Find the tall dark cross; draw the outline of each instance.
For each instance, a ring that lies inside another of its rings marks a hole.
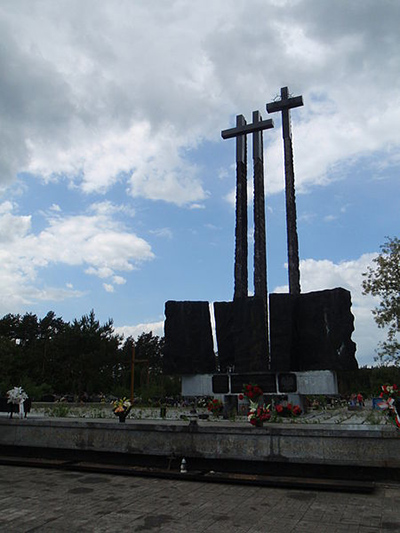
[[[243,115],[236,116],[236,128],[222,132],[221,134],[223,138],[236,137],[236,215],[235,238],[235,255],[234,278],[234,299],[239,298],[247,297],[248,293],[248,276],[247,257],[248,253],[247,230],[247,142],[246,135],[243,130],[246,126],[246,121]],[[232,133],[228,137],[224,137],[227,131]]]
[[[254,183],[254,287],[255,295],[266,299],[267,289],[267,284],[266,243],[265,218],[264,174],[263,147],[262,131],[258,130],[253,132],[253,161]],[[253,124],[257,124],[261,122],[261,117],[259,111],[253,111]]]
[[[262,121],[259,112],[253,112],[253,124],[247,124],[242,114],[236,117],[236,127],[221,132],[222,139],[237,138],[236,150],[236,174],[237,178],[236,191],[235,268],[235,276],[234,299],[248,297],[248,284],[247,261],[248,252],[247,235],[247,146],[246,137],[247,133],[253,133],[254,182],[255,206],[254,204],[255,228],[255,258],[254,270],[255,292],[256,296],[262,295],[266,301],[266,262],[265,239],[265,217],[263,175],[262,138],[262,130],[272,128],[274,123],[271,119]],[[262,194],[262,201],[257,197],[257,207],[256,203],[256,195]]]
[[[265,316],[264,317],[266,327],[265,329],[267,337],[266,342],[268,352],[269,352],[268,315],[267,280],[266,240],[265,205],[264,182],[263,136],[262,130],[258,129],[253,132],[253,157],[254,209],[254,288],[255,296],[261,298],[264,303]],[[259,111],[253,111],[253,125],[257,125],[261,123],[262,119]],[[274,127],[272,122],[268,127]]]
[[[290,116],[290,109],[293,108],[303,106],[303,101],[302,96],[293,97],[289,97],[288,87],[281,88],[281,100],[267,104],[267,113],[282,111],[282,130],[284,145],[285,183],[286,195],[286,208],[287,230],[289,284],[289,294],[300,294],[300,280],[299,255],[295,193],[294,176],[293,151]]]

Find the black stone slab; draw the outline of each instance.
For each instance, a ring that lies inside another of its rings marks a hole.
[[[351,339],[351,335],[354,330],[354,317],[351,312],[351,296],[349,291],[341,288],[336,289],[314,292],[301,295],[298,301],[298,307],[296,319],[299,336],[298,348],[300,353],[299,364],[299,370],[317,370],[321,369],[338,370],[353,370],[359,368],[355,357],[356,345]]]
[[[180,301],[168,301],[165,305],[165,322],[164,326],[165,342],[163,353],[164,372],[168,374],[202,374],[215,372],[215,358],[208,302]]]
[[[272,371],[289,371],[297,369],[296,354],[296,346],[297,338],[295,314],[295,304],[297,300],[296,296],[288,294],[279,294],[273,293],[269,295],[270,336],[271,366]]]
[[[229,376],[225,374],[219,374],[212,376],[212,389],[214,394],[225,394],[229,393]]]
[[[297,392],[297,378],[295,374],[293,373],[279,373],[278,376],[278,389],[280,393],[293,393]]]
[[[355,357],[356,345],[351,339],[351,335],[354,330],[354,317],[351,311],[351,297],[350,292],[342,288],[338,288],[330,290],[319,291],[297,295],[281,294],[270,294],[270,301],[271,370],[277,371],[346,370],[353,370],[359,368]]]
[[[267,370],[267,340],[265,320],[264,303],[261,298],[239,298],[231,302],[214,302],[214,307],[218,348],[218,354],[220,369],[224,372],[230,367],[234,367],[235,372],[254,372]]]
[[[230,394],[224,396],[224,400],[223,417],[224,419],[228,419],[233,416],[237,415],[238,411],[238,396],[236,395],[230,395]]]

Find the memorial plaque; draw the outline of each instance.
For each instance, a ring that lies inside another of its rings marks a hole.
[[[229,418],[238,414],[238,397],[235,395],[225,395],[224,398],[223,418],[225,419],[229,419]]]
[[[264,393],[277,393],[276,380],[276,375],[273,373],[259,373],[255,374],[231,374],[231,393],[239,393],[243,392],[244,385],[250,383],[258,385],[262,389]]]
[[[229,376],[225,374],[218,374],[212,376],[212,389],[214,394],[225,394],[229,393]]]
[[[278,375],[278,389],[280,393],[293,393],[297,392],[297,379],[295,374],[293,373],[281,373],[279,374]]]

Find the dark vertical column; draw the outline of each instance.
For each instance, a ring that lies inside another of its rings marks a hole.
[[[263,143],[261,130],[253,133],[253,153],[254,175],[254,284],[255,296],[261,297],[265,300],[267,291],[266,270],[266,244],[265,221],[265,207],[264,184],[263,153]],[[258,111],[253,111],[253,124],[261,120],[260,115]]]
[[[268,335],[268,309],[267,284],[266,236],[265,211],[264,176],[263,145],[263,138],[262,131],[258,130],[253,133],[253,157],[254,179],[254,288],[255,296],[262,299],[265,312],[265,325],[267,341],[267,352],[269,352],[268,348],[269,344]],[[256,124],[262,120],[259,111],[253,111],[253,124]]]
[[[234,293],[234,299],[247,297],[248,293],[248,271],[247,260],[248,252],[247,229],[247,148],[246,135],[237,135],[236,156],[236,217],[235,240]],[[242,114],[236,117],[236,124],[237,128],[241,127],[246,125],[246,121]]]
[[[282,130],[284,145],[285,186],[286,196],[287,241],[288,249],[289,290],[289,294],[300,294],[300,281],[299,258],[297,227],[297,220],[295,196],[294,173],[293,152],[290,117],[290,108],[303,106],[302,96],[294,97],[289,97],[288,87],[285,87],[281,89],[281,100],[267,104],[267,111],[270,113],[281,111],[282,115]]]
[[[287,240],[288,252],[289,290],[289,294],[300,294],[301,290],[300,285],[299,253],[297,227],[297,217],[295,195],[294,172],[292,139],[290,117],[290,109],[282,109],[282,127],[284,146],[285,181],[286,197]],[[288,100],[288,88],[286,87],[281,89],[281,96],[282,100]]]

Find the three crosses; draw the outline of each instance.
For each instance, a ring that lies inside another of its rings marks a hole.
[[[262,131],[274,127],[273,120],[262,120],[259,111],[254,111],[252,124],[247,124],[245,118],[241,115],[236,116],[236,127],[221,132],[222,139],[236,138],[236,218],[235,241],[234,299],[248,297],[248,284],[247,261],[248,252],[247,233],[247,134],[252,133],[253,137],[254,208],[254,294],[265,302],[267,297],[265,215],[263,145]],[[289,97],[288,87],[283,87],[281,91],[281,99],[266,105],[267,113],[282,112],[282,129],[284,148],[287,234],[289,284],[289,294],[300,294],[300,279],[294,179],[293,153],[290,116],[290,109],[303,106],[302,96]]]

